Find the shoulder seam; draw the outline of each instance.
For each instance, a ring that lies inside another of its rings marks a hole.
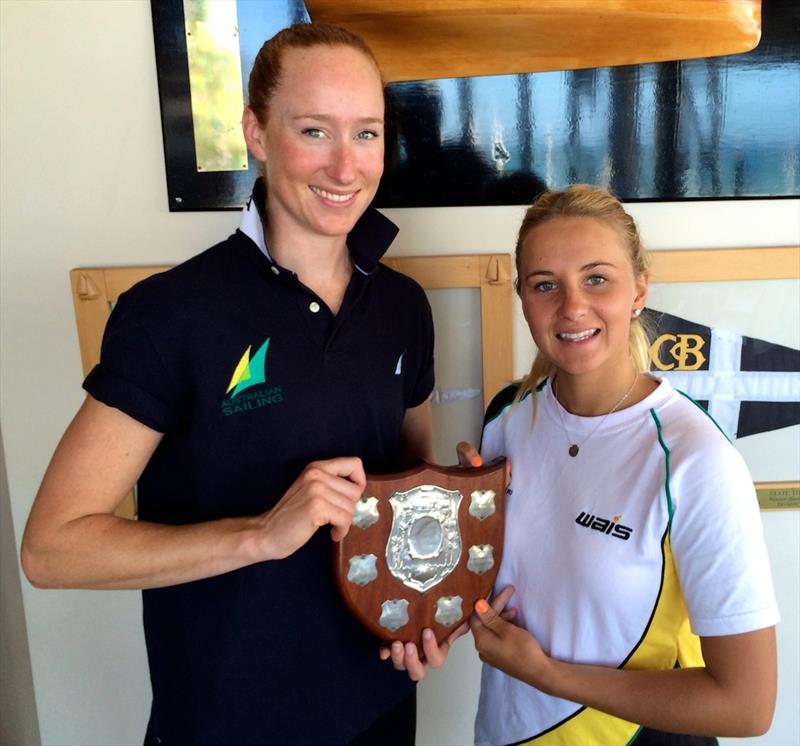
[[[658,441],[665,455],[665,493],[667,501],[668,517],[669,522],[668,531],[672,521],[674,509],[670,487],[670,450],[663,438],[662,425],[655,411],[652,407],[649,411],[656,427]]]
[[[710,413],[688,394],[678,389],[674,390],[698,408],[716,427],[728,442],[732,444],[730,437],[725,432],[719,424]]]

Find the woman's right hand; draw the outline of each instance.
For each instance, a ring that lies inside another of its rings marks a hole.
[[[471,443],[462,441],[457,444],[456,448],[458,459],[458,465],[464,467],[471,467],[475,468],[483,465],[483,461],[477,449]]]
[[[477,449],[471,443],[464,441],[460,441],[456,447],[458,458],[458,466],[466,468],[475,468],[483,466],[483,460]],[[506,459],[506,484],[509,485],[511,480],[511,462]]]
[[[292,554],[306,543],[320,527],[330,524],[332,540],[339,541],[348,533],[355,510],[355,506],[366,486],[366,477],[361,460],[356,457],[343,457],[313,462],[306,467],[275,506],[261,517],[263,524],[263,559],[282,559]]]
[[[287,556],[302,546],[321,525],[330,524],[335,541],[346,535],[367,479],[359,458],[338,458],[309,464],[273,509],[261,516],[229,518],[182,525],[169,525],[117,517],[114,510],[139,477],[163,436],[120,411],[88,397],[66,432],[53,457],[31,511],[22,544],[22,561],[25,574],[35,587],[129,589],[163,587],[214,576],[258,562]]]

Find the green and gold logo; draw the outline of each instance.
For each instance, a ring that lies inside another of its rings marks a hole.
[[[268,386],[266,374],[266,357],[270,341],[268,337],[251,358],[252,346],[248,346],[238,363],[234,371],[226,391],[226,396],[222,402],[222,414],[228,416],[282,402],[283,398],[282,388],[278,386]]]

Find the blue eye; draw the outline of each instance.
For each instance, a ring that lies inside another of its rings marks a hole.
[[[533,289],[539,292],[549,292],[555,288],[555,283],[548,281],[542,281],[535,284]]]
[[[321,138],[325,136],[322,130],[318,128],[306,128],[302,130],[302,134],[310,137],[317,138]]]
[[[371,140],[379,137],[379,133],[373,130],[365,130],[357,134],[357,139],[364,140]]]
[[[598,286],[606,283],[607,281],[605,277],[601,275],[592,275],[587,278],[587,284],[594,286]]]

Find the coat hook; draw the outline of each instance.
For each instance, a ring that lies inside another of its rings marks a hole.
[[[498,257],[494,256],[489,259],[485,276],[486,281],[490,285],[495,285],[507,283],[510,278],[504,268],[502,267]]]
[[[92,281],[89,275],[85,273],[81,273],[77,285],[77,295],[83,300],[90,300],[99,297],[100,292],[96,286]]]

